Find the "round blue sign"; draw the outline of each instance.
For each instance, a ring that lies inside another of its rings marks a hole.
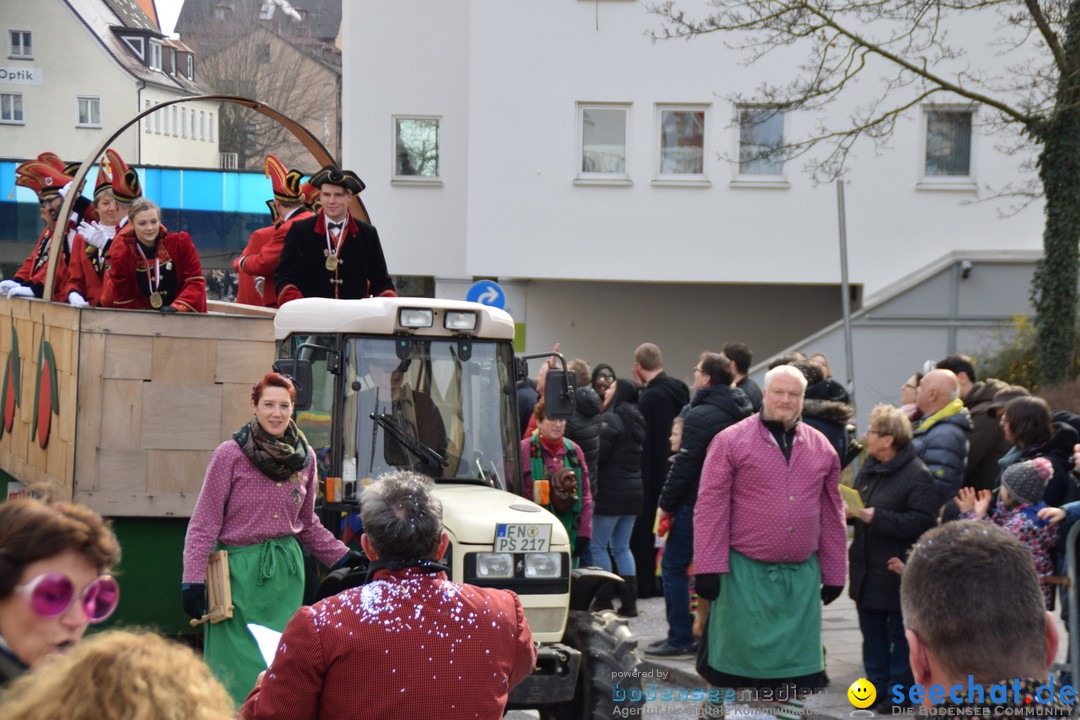
[[[469,287],[466,296],[467,301],[481,304],[501,309],[504,309],[506,304],[506,293],[496,282],[488,280],[482,280],[476,282]]]

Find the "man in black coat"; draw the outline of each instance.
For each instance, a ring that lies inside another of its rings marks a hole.
[[[645,654],[656,657],[671,657],[690,654],[696,649],[693,637],[689,587],[687,572],[693,558],[693,518],[701,472],[708,446],[717,433],[751,415],[753,411],[749,400],[741,390],[732,386],[735,375],[734,365],[729,359],[717,353],[703,352],[694,370],[694,393],[689,410],[685,413],[681,445],[664,483],[659,500],[659,508],[672,519],[661,563],[663,586],[669,631],[666,638],[648,648]]]
[[[849,594],[856,603],[863,638],[863,652],[866,677],[877,689],[903,685],[905,690],[914,682],[908,660],[908,648],[901,609],[899,563],[919,536],[934,525],[937,508],[937,492],[930,471],[918,456],[913,445],[911,423],[899,408],[881,405],[872,411],[866,437],[868,457],[854,483],[865,507],[857,510],[846,508],[854,527],[854,537],[849,550],[850,581]],[[879,694],[879,712],[892,714],[889,698]]]
[[[565,437],[573,441],[581,448],[585,458],[594,499],[596,495],[598,478],[599,434],[600,433],[602,400],[591,386],[591,371],[587,362],[582,359],[574,359],[567,364],[567,369],[571,372],[575,387],[574,392],[573,415],[566,421]]]
[[[393,283],[389,275],[378,234],[374,227],[351,216],[348,209],[351,199],[365,187],[354,172],[327,166],[310,179],[310,184],[320,189],[321,209],[315,216],[294,222],[286,236],[274,280],[280,306],[292,300],[305,297],[357,299],[375,296],[395,296]]]
[[[638,581],[638,595],[643,598],[656,595],[654,583],[656,564],[655,536],[652,531],[661,488],[666,478],[670,453],[669,439],[673,420],[689,401],[689,390],[686,384],[664,373],[661,350],[656,344],[647,342],[640,345],[635,351],[634,380],[643,387],[637,403],[646,421],[646,437],[642,454],[642,473],[645,495],[644,506],[635,524],[631,540],[631,549],[634,556]]]

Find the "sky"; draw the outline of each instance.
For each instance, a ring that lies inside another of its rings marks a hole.
[[[157,9],[160,23],[162,31],[167,35],[171,35],[177,18],[183,4],[183,0],[155,0],[155,5]]]

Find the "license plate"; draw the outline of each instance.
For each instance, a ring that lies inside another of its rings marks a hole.
[[[497,553],[514,553],[547,552],[550,546],[551,524],[497,524],[493,551]]]

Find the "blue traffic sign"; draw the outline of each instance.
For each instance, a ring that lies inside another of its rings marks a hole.
[[[466,296],[466,300],[501,309],[504,309],[506,304],[506,294],[503,288],[493,281],[487,280],[482,280],[476,282],[469,287]]]

